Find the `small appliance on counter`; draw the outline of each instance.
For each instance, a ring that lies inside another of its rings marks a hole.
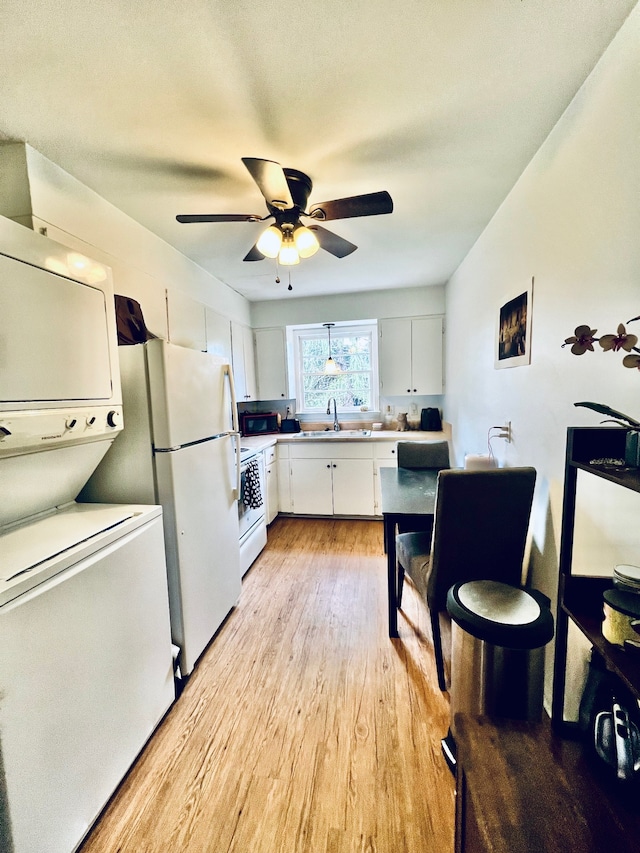
[[[274,412],[261,413],[251,412],[243,412],[240,414],[241,430],[243,436],[265,435],[279,432],[279,428],[280,416]]]
[[[301,430],[300,422],[298,419],[287,417],[282,420],[280,430],[283,433],[299,433]]]
[[[421,409],[420,428],[423,431],[442,431],[442,422],[439,410],[438,408],[430,407]]]

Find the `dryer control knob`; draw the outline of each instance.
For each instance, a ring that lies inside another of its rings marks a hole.
[[[96,421],[96,417],[92,415],[86,417],[86,425],[89,427],[93,427]]]
[[[71,417],[66,420],[65,425],[66,429],[71,430],[72,430],[78,425],[78,421],[76,417]]]
[[[0,425],[0,441],[1,441],[12,434],[10,430],[6,426],[2,425]]]
[[[111,410],[107,415],[107,426],[114,428],[120,425],[121,417],[119,411]]]

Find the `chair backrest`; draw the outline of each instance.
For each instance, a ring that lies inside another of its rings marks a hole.
[[[536,469],[529,467],[486,470],[442,470],[438,476],[430,568],[427,584],[427,603],[429,607],[440,611],[445,609],[447,591],[454,583],[475,580],[493,580],[514,585],[522,584],[523,562],[536,477]]]
[[[442,469],[449,468],[449,449],[448,442],[443,440],[435,441],[399,441],[397,445],[397,467],[416,469]]]

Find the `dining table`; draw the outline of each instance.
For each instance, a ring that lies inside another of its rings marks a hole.
[[[398,581],[397,574],[396,543],[395,539],[398,525],[409,526],[414,522],[417,529],[422,529],[427,519],[433,521],[438,473],[438,469],[413,469],[398,467],[380,468],[381,503],[384,527],[384,545],[387,556],[388,603],[389,637],[398,637],[397,616]]]

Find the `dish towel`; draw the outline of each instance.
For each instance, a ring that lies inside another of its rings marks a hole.
[[[247,465],[245,473],[242,496],[242,502],[248,507],[252,509],[256,509],[263,505],[263,500],[261,492],[259,466],[257,460],[252,460]]]

